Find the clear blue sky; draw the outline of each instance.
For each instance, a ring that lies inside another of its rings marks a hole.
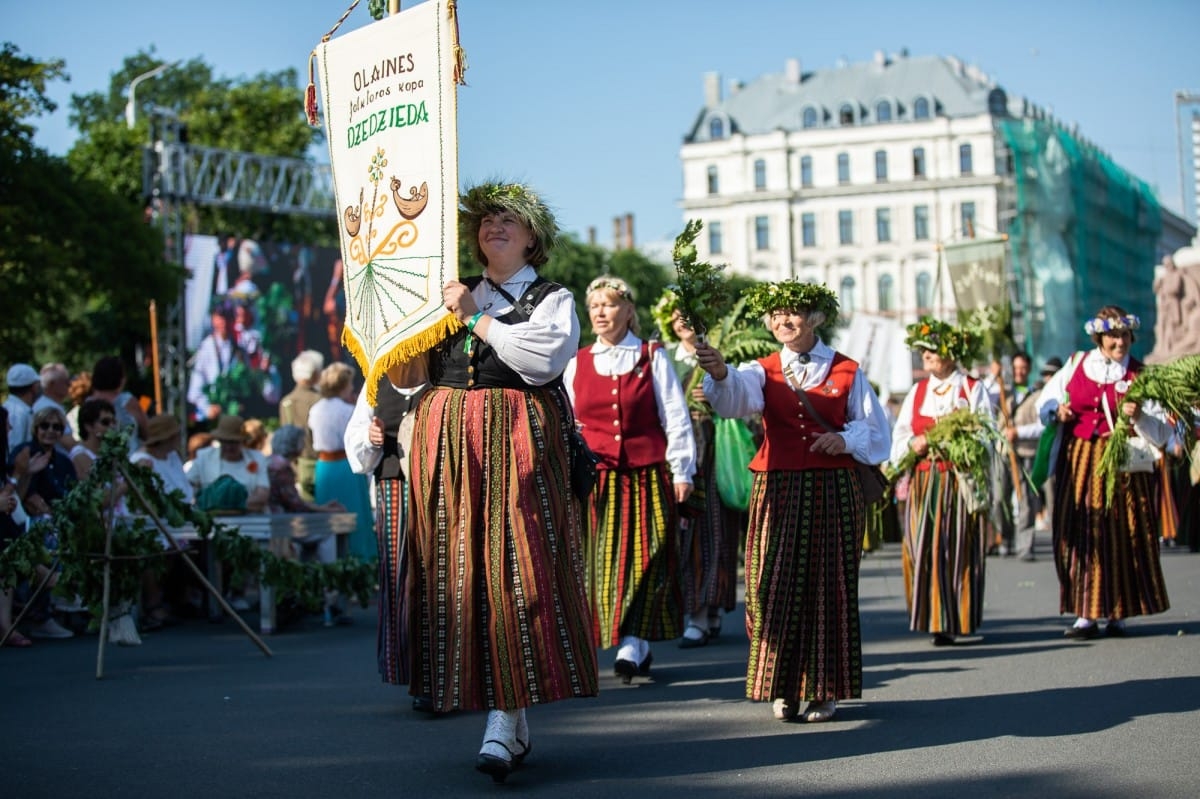
[[[703,73],[718,71],[725,82],[781,71],[787,58],[799,58],[805,70],[833,67],[837,60],[868,61],[875,50],[958,56],[988,73],[1011,94],[1028,97],[1108,151],[1124,167],[1151,184],[1170,208],[1181,210],[1174,91],[1200,91],[1200,3],[1195,0],[1014,0],[986,3],[940,0],[809,2],[805,0],[609,0],[602,2],[555,0],[459,0],[461,38],[469,59],[468,86],[460,89],[460,177],[465,184],[496,175],[526,180],[539,188],[557,210],[561,226],[582,236],[593,225],[602,244],[611,243],[613,216],[634,212],[638,242],[672,238],[682,227],[679,145],[703,105]],[[350,2],[234,0],[153,4],[128,0],[62,0],[49,4],[5,0],[1,36],[35,59],[64,58],[71,81],[50,87],[60,111],[39,121],[38,144],[57,154],[65,153],[76,136],[65,120],[70,94],[104,91],[125,57],[153,47],[162,60],[203,58],[219,76],[234,78],[294,67],[304,80],[308,53]],[[341,32],[371,23],[366,1],[361,3]]]

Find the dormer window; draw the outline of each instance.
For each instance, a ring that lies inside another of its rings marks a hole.
[[[719,117],[713,117],[709,123],[709,136],[712,141],[721,140],[725,137],[724,128],[724,121]]]
[[[913,118],[919,120],[930,118],[930,104],[928,99],[924,97],[919,97],[915,99],[913,106]]]
[[[839,124],[843,126],[851,126],[855,124],[855,117],[854,108],[851,104],[847,103],[841,106],[839,110]]]
[[[892,107],[890,102],[886,100],[881,100],[876,105],[875,112],[876,122],[881,123],[886,123],[892,121]]]
[[[802,127],[806,129],[815,128],[818,123],[818,114],[816,109],[810,106],[805,108],[802,115]]]

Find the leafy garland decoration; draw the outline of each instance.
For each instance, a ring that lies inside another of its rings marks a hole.
[[[366,607],[377,585],[378,560],[363,561],[352,555],[331,564],[303,562],[279,557],[207,512],[188,504],[179,490],[168,491],[157,473],[128,463],[128,432],[112,431],[104,437],[99,455],[86,479],[76,483],[64,497],[53,502],[51,518],[34,523],[28,533],[0,552],[0,588],[31,578],[38,563],[49,565],[52,557],[40,544],[47,532],[56,532],[60,546],[54,554],[63,569],[56,591],[80,595],[91,611],[95,625],[102,614],[104,550],[108,527],[113,527],[110,561],[110,604],[140,599],[143,572],[148,568],[161,576],[173,551],[164,549],[152,516],[160,519],[169,527],[193,526],[201,538],[209,542],[217,558],[232,567],[235,580],[258,572],[261,582],[311,610],[320,609],[327,591],[337,591]],[[147,514],[112,519],[114,488],[123,482],[136,484],[128,499],[145,498],[148,506],[137,509]]]
[[[957,327],[931,316],[922,316],[918,321],[907,326],[905,344],[911,349],[926,349],[937,353],[940,357],[949,359],[965,366],[969,365],[977,359],[983,338],[973,329],[966,327]]]
[[[816,335],[828,344],[839,317],[839,304],[836,294],[824,284],[803,282],[794,278],[772,283],[760,283],[751,288],[747,294],[749,310],[759,316],[765,316],[777,311],[820,312],[825,318],[816,328]]]

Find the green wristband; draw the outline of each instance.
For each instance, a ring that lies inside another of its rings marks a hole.
[[[484,315],[482,311],[477,311],[470,319],[466,324],[467,329],[472,333],[473,333],[475,325],[476,325],[480,318]]]

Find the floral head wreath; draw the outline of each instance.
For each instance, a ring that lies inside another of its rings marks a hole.
[[[466,239],[473,243],[476,256],[481,262],[486,264],[486,260],[478,246],[478,234],[483,217],[500,212],[512,212],[533,232],[535,243],[529,262],[536,267],[545,263],[556,241],[559,230],[553,214],[537,193],[520,183],[487,182],[471,188],[460,196],[460,222]]]
[[[663,341],[672,342],[678,341],[678,337],[675,333],[673,327],[673,318],[675,311],[679,310],[681,304],[678,294],[667,288],[651,310],[652,315],[656,322]]]
[[[839,304],[836,294],[823,284],[802,282],[795,279],[780,282],[755,284],[747,293],[747,307],[751,313],[761,316],[782,310],[786,311],[821,312],[825,318],[820,327],[824,329],[832,329],[836,323],[839,312]]]
[[[1086,333],[1092,336],[1108,332],[1123,330],[1136,330],[1140,328],[1140,318],[1133,314],[1128,314],[1115,318],[1094,318],[1085,322],[1084,327]]]
[[[964,364],[973,362],[981,342],[980,338],[968,329],[956,327],[944,321],[924,315],[915,323],[906,327],[907,336],[905,343],[911,349],[923,349],[931,351],[942,357]]]
[[[594,291],[607,290],[616,293],[619,297],[632,303],[635,300],[633,291],[629,285],[622,279],[618,277],[610,275],[602,275],[589,283],[584,296],[591,295]]]

